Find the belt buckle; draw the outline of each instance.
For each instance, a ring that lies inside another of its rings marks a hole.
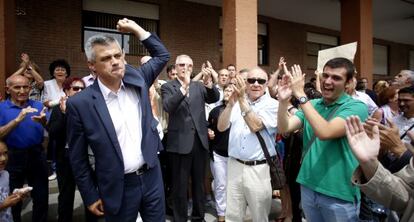
[[[139,169],[135,171],[136,175],[140,176],[141,175],[145,173],[148,168],[146,167],[149,167],[145,164],[143,165],[139,168]]]

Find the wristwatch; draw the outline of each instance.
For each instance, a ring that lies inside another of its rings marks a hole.
[[[309,101],[307,97],[306,96],[302,96],[298,98],[299,102],[299,104],[304,104]]]
[[[248,111],[242,111],[241,113],[242,117],[245,117],[250,111],[251,113],[251,109],[246,110]]]

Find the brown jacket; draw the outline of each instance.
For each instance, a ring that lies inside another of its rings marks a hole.
[[[400,221],[405,222],[414,221],[414,170],[413,159],[411,159],[409,164],[398,172],[393,175],[380,164],[379,165],[373,177],[367,182],[364,177],[361,168],[359,167],[355,170],[352,179],[352,183],[360,188],[368,197],[389,208],[396,211],[400,214],[402,213],[403,215]]]

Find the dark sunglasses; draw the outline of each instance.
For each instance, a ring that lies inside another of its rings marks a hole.
[[[254,84],[256,81],[261,85],[265,84],[267,81],[267,80],[259,78],[247,78],[247,82],[250,84]]]
[[[84,89],[84,87],[74,86],[70,88],[74,91],[79,91]]]

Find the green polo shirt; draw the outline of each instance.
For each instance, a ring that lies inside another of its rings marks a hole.
[[[323,140],[316,138],[303,159],[300,171],[297,178],[297,182],[315,191],[323,194],[329,196],[352,202],[355,201],[355,198],[360,199],[360,193],[358,188],[352,185],[350,179],[355,168],[357,167],[358,163],[351,150],[347,140],[346,135],[337,139]],[[327,106],[322,99],[311,100],[311,103],[318,113],[326,119],[334,108],[340,106],[331,119],[338,117],[345,119],[352,115],[357,115],[363,121],[367,120],[368,114],[367,106],[362,102],[355,99],[344,93],[333,103]],[[303,111],[299,110],[295,115],[300,119],[303,124],[303,148],[307,145],[314,134],[312,127],[304,115]]]

